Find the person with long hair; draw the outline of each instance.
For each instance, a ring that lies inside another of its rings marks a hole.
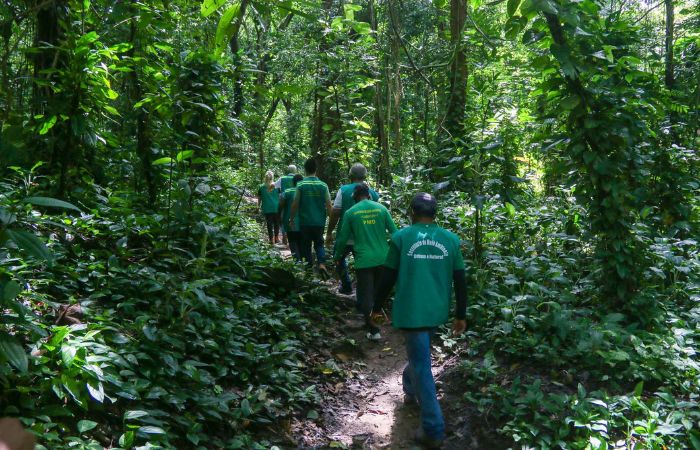
[[[279,243],[280,220],[279,213],[279,204],[280,190],[275,187],[274,179],[274,175],[272,171],[268,170],[265,175],[263,184],[258,187],[258,206],[265,218],[269,240],[272,245]]]

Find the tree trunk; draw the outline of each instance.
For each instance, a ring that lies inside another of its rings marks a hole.
[[[674,70],[674,51],[673,47],[674,41],[674,9],[673,0],[665,0],[665,12],[666,16],[665,33],[665,76],[664,78],[665,84],[668,89],[672,89],[675,83]]]
[[[388,100],[392,102],[393,116],[391,122],[391,146],[388,146],[388,158],[392,152],[398,159],[398,161],[402,161],[401,154],[401,111],[402,89],[400,67],[400,60],[401,38],[399,29],[400,25],[399,18],[401,14],[397,14],[395,7],[395,0],[388,1],[388,7],[391,24],[390,39],[390,55],[391,61],[390,68],[391,72],[389,82],[391,85],[391,98]]]
[[[234,89],[233,92],[233,113],[236,118],[240,118],[243,108],[243,104],[244,100],[243,95],[243,84],[242,59],[239,54],[239,33],[241,25],[245,18],[246,8],[247,10],[248,0],[242,0],[240,5],[239,16],[236,23],[234,32],[229,42],[229,46],[232,56],[234,69],[233,78]]]
[[[450,31],[451,43],[454,53],[450,66],[449,76],[450,80],[450,90],[447,104],[443,131],[448,135],[443,139],[442,146],[450,148],[455,139],[462,138],[464,127],[464,121],[466,105],[468,70],[466,59],[466,50],[462,40],[466,19],[467,5],[466,0],[451,0],[450,9]]]
[[[332,190],[338,183],[339,166],[335,158],[331,158],[330,152],[334,136],[338,133],[342,133],[340,119],[335,110],[332,95],[321,95],[319,91],[334,92],[334,87],[329,68],[319,64],[317,70],[317,76],[321,81],[318,88],[314,94],[315,104],[311,146],[311,155],[317,162],[317,175],[327,183]],[[333,14],[333,0],[323,0],[323,10],[325,19],[330,20]],[[325,35],[321,41],[319,47],[319,53],[329,52],[331,44]]]
[[[157,193],[151,155],[151,147],[152,143],[149,124],[149,115],[142,106],[136,112],[136,139],[135,150],[140,162],[141,170],[140,170],[146,185],[148,200],[148,206],[152,208],[156,204]],[[138,8],[135,0],[131,0],[133,18],[132,16],[130,27],[130,41],[132,45],[129,55],[133,58],[140,50],[140,45],[138,39],[138,20],[136,17],[138,13]],[[139,69],[137,65],[130,73],[131,93],[131,99],[132,105],[140,101],[143,94],[139,77]]]
[[[379,81],[374,87],[374,107],[375,133],[379,150],[378,180],[381,185],[387,186],[390,182],[390,164],[388,142],[388,138],[384,121],[384,107],[382,95],[383,84]],[[369,0],[368,9],[369,9],[370,25],[376,39],[375,46],[381,54],[377,31],[378,30],[375,4],[374,0]],[[383,72],[385,68],[377,67],[377,72]]]

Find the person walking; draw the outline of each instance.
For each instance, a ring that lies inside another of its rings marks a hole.
[[[392,236],[386,261],[373,308],[371,325],[378,327],[382,312],[382,308],[395,283],[396,291],[393,304],[392,321],[394,327],[402,330],[405,340],[408,362],[403,372],[403,387],[406,403],[417,403],[420,408],[421,424],[415,439],[428,448],[440,448],[445,436],[445,424],[437,398],[435,383],[431,369],[431,354],[430,341],[435,328],[447,322],[450,308],[451,290],[453,284],[456,297],[456,317],[451,328],[457,336],[466,330],[466,289],[465,266],[460,249],[460,240],[456,235],[438,226],[435,222],[437,207],[436,199],[431,194],[421,193],[414,197],[411,203],[412,225],[397,232]]]
[[[294,221],[294,227],[290,224],[292,204],[293,204],[296,193],[296,188],[299,182],[303,180],[303,176],[299,174],[293,176],[292,187],[284,191],[280,198],[280,209],[282,212],[282,223],[283,229],[287,229],[288,242],[291,253],[296,262],[301,261],[300,246],[300,236],[298,212]]]
[[[292,206],[290,224],[293,229],[297,224],[296,216],[298,211],[298,223],[300,231],[301,255],[309,267],[313,267],[312,246],[315,251],[319,271],[324,277],[329,275],[325,265],[324,232],[327,216],[331,215],[332,207],[328,186],[316,176],[317,164],[315,159],[311,158],[306,161],[304,166],[306,174],[305,178],[297,184],[297,189]]]
[[[355,262],[354,266],[357,280],[356,300],[358,308],[365,318],[365,323],[368,328],[367,338],[371,340],[379,340],[381,336],[378,328],[371,326],[370,317],[374,303],[374,293],[379,281],[379,277],[389,249],[388,239],[397,229],[388,210],[382,205],[372,200],[370,190],[366,184],[362,183],[356,185],[353,191],[353,199],[356,204],[346,211],[337,237],[334,256],[337,261],[344,256],[344,250],[348,241],[352,240],[354,244]]]
[[[272,171],[268,170],[265,175],[263,184],[258,187],[258,205],[265,218],[268,236],[270,243],[274,245],[279,242],[279,228],[280,224],[279,213],[279,191],[275,186],[273,181],[274,175]]]
[[[285,191],[293,187],[293,179],[297,172],[297,168],[295,164],[291,164],[287,166],[287,175],[281,176],[275,183],[275,187],[279,190],[280,194],[280,203]],[[284,245],[288,244],[286,225],[283,220],[281,224],[281,229],[282,241]],[[282,212],[280,208],[280,215]],[[291,252],[291,246],[290,249]]]
[[[328,232],[326,238],[326,243],[327,247],[334,248],[334,255],[337,244],[337,238],[335,246],[332,246],[332,236],[337,224],[338,228],[336,235],[340,234],[342,227],[344,214],[356,203],[353,197],[353,193],[356,186],[360,183],[364,183],[368,175],[366,167],[360,163],[354,163],[349,171],[350,183],[341,186],[334,200],[332,213],[329,220]],[[336,262],[336,271],[340,280],[339,293],[346,295],[352,295],[352,281],[347,266],[347,257],[353,250],[353,241],[349,239],[344,248],[340,249],[342,252],[341,257]],[[380,195],[371,188],[369,191],[371,200],[378,201]]]

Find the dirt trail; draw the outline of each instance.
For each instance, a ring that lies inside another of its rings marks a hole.
[[[406,361],[403,339],[401,332],[386,325],[382,328],[382,340],[374,342],[367,340],[362,316],[354,309],[355,297],[338,294],[335,287],[336,281],[323,282],[343,306],[344,313],[338,319],[337,336],[328,342],[329,347],[320,351],[338,376],[325,383],[319,382],[319,391],[323,398],[318,418],[311,418],[297,422],[292,431],[298,449],[348,448],[382,450],[421,449],[412,439],[420,424],[418,407],[403,405],[402,374]],[[438,380],[438,394],[447,420],[447,439],[443,448],[447,450],[479,449],[476,441],[470,435],[467,424],[467,413],[463,409],[460,393],[449,389],[444,397]],[[433,350],[433,373],[437,380],[455,364],[456,359],[444,353]],[[289,252],[278,248],[282,257],[289,257]]]
[[[332,347],[332,354],[337,364],[348,376],[331,387],[325,388],[323,409],[314,438],[306,440],[302,439],[300,448],[332,448],[340,443],[352,448],[373,449],[420,449],[412,439],[420,424],[418,407],[403,405],[402,374],[406,361],[403,339],[400,332],[387,325],[382,328],[382,339],[376,343],[366,339],[361,315],[353,311],[354,297],[336,295],[347,305],[348,313],[343,319],[342,329],[344,337]],[[451,393],[450,398],[444,398],[439,380],[439,393],[448,424],[448,438],[443,448],[450,450],[478,448],[469,436],[465,414],[459,412],[461,402],[459,393]],[[450,358],[441,353],[442,358],[434,351],[433,373],[437,380],[454,364],[455,358]]]

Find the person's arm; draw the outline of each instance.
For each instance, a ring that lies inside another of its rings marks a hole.
[[[392,235],[398,230],[388,210],[384,210],[387,218],[386,223],[386,227],[389,234]]]
[[[333,208],[331,212],[329,221],[329,225],[326,237],[326,243],[329,247],[332,242],[333,231],[334,231],[339,221],[340,217],[341,210]]]
[[[295,226],[295,222],[294,218],[295,218],[299,207],[300,197],[300,191],[298,187],[292,204],[290,214],[290,228],[294,228]]]
[[[352,233],[352,228],[350,225],[350,217],[347,213],[343,219],[343,223],[340,231],[337,237],[335,249],[334,254],[334,259],[336,260],[340,259],[348,242],[351,237]]]
[[[284,195],[281,195],[279,201],[279,206],[278,211],[280,218],[280,222],[283,215],[284,208],[286,203],[286,200]],[[287,224],[282,224],[285,226],[287,226]]]
[[[261,208],[262,200],[262,190],[260,186],[257,193],[257,206],[259,210]]]
[[[326,203],[326,212],[329,218],[332,214],[333,210],[333,206],[330,197],[330,193],[327,188],[325,193],[326,197],[325,201]]]
[[[0,450],[31,450],[35,448],[35,438],[33,434],[27,431],[25,431],[20,421],[13,418],[2,418],[0,421]]]

